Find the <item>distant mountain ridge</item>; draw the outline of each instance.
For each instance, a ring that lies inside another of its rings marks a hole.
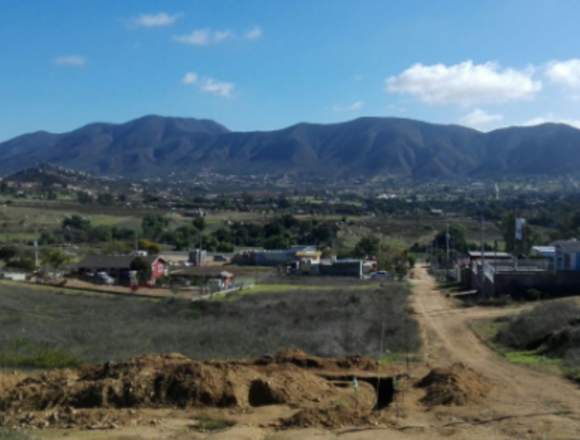
[[[41,131],[20,136],[0,144],[0,174],[4,175],[26,169],[38,163],[47,163],[101,175],[135,177],[179,175],[192,175],[203,170],[240,175],[286,173],[334,178],[351,177],[397,176],[421,179],[539,175],[580,174],[580,130],[561,124],[545,124],[529,127],[512,127],[485,133],[463,126],[434,124],[410,119],[366,117],[341,123],[325,124],[300,123],[280,130],[247,132],[233,132],[215,121],[204,119],[166,117],[150,115],[121,124],[94,123],[66,133],[56,134]]]

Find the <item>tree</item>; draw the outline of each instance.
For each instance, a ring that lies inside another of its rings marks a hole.
[[[158,239],[161,235],[166,227],[168,226],[169,222],[167,218],[161,215],[157,214],[148,214],[143,217],[142,223],[143,237],[151,239]]]
[[[77,201],[81,204],[91,204],[93,201],[93,197],[88,193],[84,191],[78,191],[76,195],[77,197]]]
[[[198,216],[192,220],[192,224],[198,231],[202,232],[205,230],[206,226],[206,222],[204,217],[200,216]]]
[[[380,243],[379,239],[373,236],[367,236],[360,239],[359,241],[355,246],[353,251],[353,255],[357,257],[366,257],[375,256],[379,253],[379,249]]]
[[[140,250],[148,251],[146,252],[149,254],[155,255],[159,254],[161,249],[159,244],[149,240],[145,239],[141,239],[140,241],[139,239],[138,246]]]
[[[403,279],[406,275],[408,271],[415,263],[414,257],[409,253],[407,248],[402,242],[395,240],[391,240],[381,242],[379,248],[377,256],[377,265],[379,269],[389,271],[398,279]]]
[[[91,225],[91,221],[77,214],[73,214],[73,215],[69,217],[65,217],[62,222],[62,228],[64,229],[68,228],[80,230],[88,230]]]
[[[466,252],[468,248],[467,241],[465,235],[465,230],[463,226],[454,224],[449,226],[449,248],[461,252]],[[441,249],[446,249],[447,243],[447,227],[437,233],[433,241],[433,247]]]
[[[264,241],[264,249],[287,249],[291,244],[290,239],[286,236],[281,234],[277,235],[271,236]]]
[[[113,204],[114,202],[114,196],[110,193],[99,193],[97,198],[97,202],[101,205],[105,206],[109,206]]]
[[[152,268],[145,258],[141,257],[137,257],[130,263],[130,270],[138,272],[138,277],[141,282],[148,281],[151,277]]]
[[[9,245],[4,246],[0,247],[0,260],[7,262],[16,257],[18,253],[16,247]]]
[[[59,249],[54,248],[50,248],[42,251],[41,256],[41,264],[50,268],[57,270],[63,266],[71,261],[70,257],[63,252]]]
[[[502,219],[501,229],[505,245],[506,251],[511,252],[515,252],[519,254],[528,254],[534,243],[538,240],[538,236],[534,229],[530,225],[526,223],[523,228],[523,240],[516,240],[515,235],[515,224],[516,218],[515,214],[511,213]]]
[[[87,231],[87,237],[89,241],[96,242],[106,242],[112,240],[112,230],[109,226],[103,225],[99,225]]]

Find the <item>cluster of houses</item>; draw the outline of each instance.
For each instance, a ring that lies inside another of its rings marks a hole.
[[[221,253],[211,253],[201,249],[182,252],[174,251],[164,251],[157,255],[149,255],[143,251],[137,251],[127,255],[88,255],[79,262],[68,267],[66,271],[73,277],[95,284],[117,285],[134,287],[143,286],[153,287],[161,285],[168,287],[175,285],[188,286],[202,286],[210,291],[220,291],[230,289],[235,285],[235,275],[227,269],[226,264],[278,267],[282,273],[299,275],[344,276],[362,279],[372,272],[376,270],[376,262],[359,259],[322,258],[322,252],[315,246],[293,246],[287,249],[273,250],[254,249],[241,251],[235,254]],[[17,279],[23,281],[30,278],[30,274],[19,274]],[[5,278],[11,278],[12,274],[5,272]]]
[[[580,293],[580,241],[574,240],[564,240],[555,242],[548,246],[534,246],[528,258],[522,259],[505,252],[490,252],[472,251],[463,259],[459,260],[457,268],[459,279],[465,288],[476,290],[486,296],[509,295],[513,297],[525,297],[531,295],[555,296]]]
[[[250,250],[239,253],[235,255],[232,261],[238,264],[242,264],[264,266],[275,266],[284,268],[288,274],[309,275],[347,276],[362,279],[368,274],[376,270],[377,265],[375,260],[351,259],[339,259],[335,257],[327,258],[322,258],[322,252],[315,246],[308,245],[306,246],[293,246],[287,249],[279,250]]]

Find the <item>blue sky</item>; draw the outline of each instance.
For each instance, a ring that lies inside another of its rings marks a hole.
[[[212,118],[235,130],[274,129],[302,121],[335,122],[362,116],[400,116],[444,123],[461,123],[485,130],[503,126],[558,121],[580,126],[580,29],[577,24],[580,13],[579,1],[489,0],[476,1],[296,0],[224,0],[190,1],[108,0],[0,0],[0,141],[31,130],[66,131],[94,121],[121,122],[147,114]]]

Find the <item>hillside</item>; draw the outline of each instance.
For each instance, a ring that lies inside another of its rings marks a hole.
[[[440,125],[407,119],[365,117],[342,123],[328,124],[301,123],[279,130],[255,132],[232,132],[212,120],[147,116],[122,124],[94,123],[64,134],[37,132],[23,135],[0,144],[0,173],[4,175],[27,168],[37,163],[48,163],[101,175],[140,177],[194,174],[202,170],[241,175],[283,173],[340,177],[402,176],[422,179],[467,177],[504,176],[576,174],[580,168],[580,130],[561,124],[547,124],[531,127],[513,127],[485,133],[457,125]]]

